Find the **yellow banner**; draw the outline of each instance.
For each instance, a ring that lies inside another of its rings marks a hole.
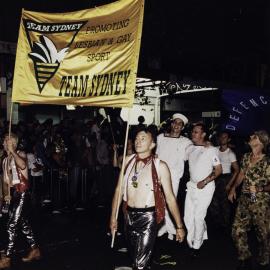
[[[66,13],[42,13],[23,10],[20,27],[16,57],[13,85],[12,101],[22,103],[59,104],[123,107],[130,107],[133,103],[140,46],[143,18],[144,0],[122,0],[110,4],[90,9]]]

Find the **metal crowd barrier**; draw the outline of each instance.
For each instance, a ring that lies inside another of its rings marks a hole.
[[[41,182],[41,187],[42,191],[41,200],[44,202],[50,203],[53,209],[58,209],[71,208],[73,203],[82,208],[87,206],[91,199],[92,187],[94,186],[95,176],[94,169],[90,168],[78,168],[79,173],[76,179],[72,178],[72,172],[75,176],[74,168],[51,168],[44,171]],[[35,180],[32,176],[30,179],[32,196],[38,191]]]

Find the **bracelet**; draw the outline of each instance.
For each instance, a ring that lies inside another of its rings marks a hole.
[[[183,230],[185,228],[183,226],[180,226],[176,227],[176,230],[181,230],[179,229]]]
[[[203,184],[206,185],[209,183],[205,180],[203,180]]]

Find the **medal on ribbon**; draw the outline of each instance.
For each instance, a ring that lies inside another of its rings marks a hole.
[[[133,175],[132,180],[132,185],[135,189],[136,188],[138,187],[137,175],[135,175],[137,174]]]
[[[137,170],[137,162],[135,163],[135,167],[134,174],[131,179],[131,183],[134,188],[137,188],[138,186],[138,177],[145,167],[149,164],[150,164],[151,160],[150,158],[148,162],[147,160],[147,164],[146,162],[143,167],[138,171]]]

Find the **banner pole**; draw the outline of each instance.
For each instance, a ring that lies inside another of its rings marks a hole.
[[[125,163],[126,157],[126,152],[128,137],[129,132],[129,128],[130,124],[129,125],[130,119],[130,113],[131,109],[129,107],[128,114],[128,119],[127,123],[125,139],[124,148],[122,164],[121,168],[120,177],[119,182],[120,180],[120,187],[122,187],[123,178],[124,174]],[[122,188],[120,188],[120,191],[118,195],[117,202],[117,208],[115,216],[116,220],[118,219],[119,210],[120,204],[121,203],[120,198],[122,194]],[[111,248],[113,248],[114,244],[115,237],[116,231],[114,230],[112,235]]]
[[[9,133],[8,134],[10,140],[11,128],[12,124],[12,120],[13,106],[13,102],[11,102],[10,112],[9,123]]]
[[[8,138],[10,139],[11,134],[12,120],[13,106],[13,102],[11,102],[10,113],[9,123],[9,127]],[[8,185],[8,203],[10,203],[10,197],[11,199],[10,192],[10,182],[6,185]],[[7,168],[9,168],[9,164],[10,160],[9,158],[9,154],[8,152],[7,163]]]

